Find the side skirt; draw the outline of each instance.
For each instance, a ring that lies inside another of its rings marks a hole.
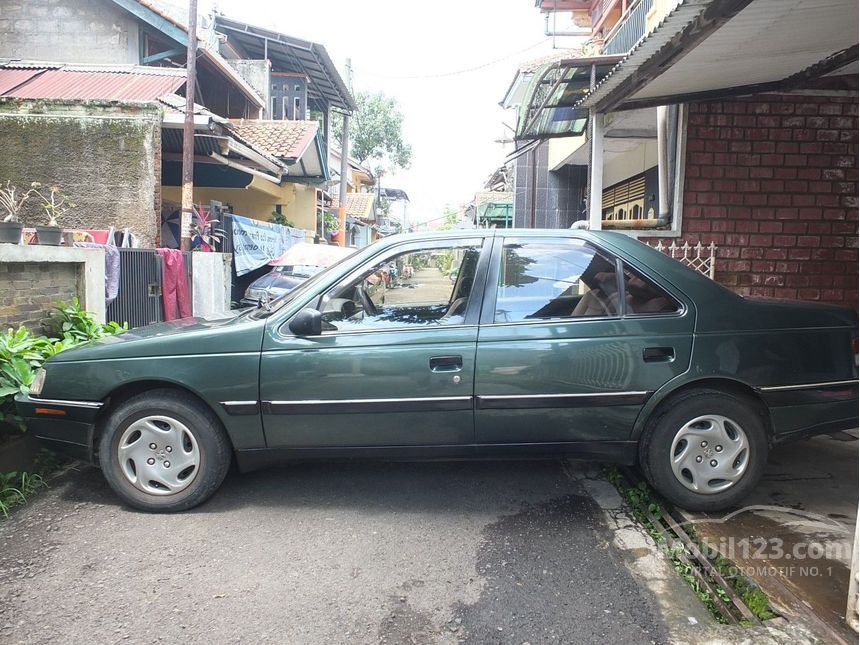
[[[412,446],[274,448],[239,450],[235,451],[238,467],[241,472],[248,472],[293,461],[314,460],[384,460],[427,461],[505,459],[556,459],[562,456],[578,459],[627,465],[635,465],[637,457],[637,441],[588,441],[586,442],[492,444]]]

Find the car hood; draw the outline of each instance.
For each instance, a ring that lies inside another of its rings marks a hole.
[[[260,351],[264,321],[250,319],[240,312],[229,312],[216,317],[194,317],[153,324],[133,329],[118,335],[110,336],[64,351],[50,358],[49,362],[67,362],[176,355],[195,355]]]

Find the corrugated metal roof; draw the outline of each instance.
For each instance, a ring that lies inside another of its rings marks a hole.
[[[598,83],[596,88],[585,97],[577,106],[582,107],[591,107],[633,73],[644,62],[668,43],[675,36],[690,24],[707,6],[712,0],[681,0],[674,9],[667,14],[656,28],[637,43],[622,61],[618,63],[602,81]]]
[[[281,33],[217,15],[215,19],[215,30],[227,34],[228,38],[238,42],[251,58],[263,58],[264,49],[277,71],[290,71],[304,74],[312,80],[307,90],[311,98],[322,99],[341,109],[351,111],[357,109],[354,100],[324,47],[320,44],[291,37]]]
[[[653,98],[682,93],[718,90],[737,86],[781,81],[818,63],[833,54],[858,43],[858,0],[754,0],[734,18],[689,52],[675,60],[665,72],[632,95],[631,99]]]
[[[141,101],[154,100],[166,94],[173,93],[186,82],[183,74],[148,73],[143,71],[88,71],[63,68],[59,69],[29,70],[32,75],[31,80],[13,86],[1,94],[8,97],[27,99],[69,99],[86,100],[91,99],[133,101]],[[3,68],[0,72],[0,87],[6,85],[6,79],[12,79],[20,75],[23,70]]]
[[[0,96],[20,85],[42,72],[42,70],[36,69],[10,69],[8,70],[0,70]]]
[[[713,0],[675,0],[677,4],[651,33],[645,36],[578,106],[593,108],[613,94],[612,101],[623,109],[625,101],[660,98],[671,104],[673,96],[706,91],[717,91],[747,85],[781,81],[816,64],[835,52],[857,44],[857,0],[754,0],[702,42],[688,48],[675,42],[681,33],[694,27]],[[650,60],[665,53],[672,55],[657,76],[641,87],[633,87],[630,91],[618,89],[620,85],[636,74]]]

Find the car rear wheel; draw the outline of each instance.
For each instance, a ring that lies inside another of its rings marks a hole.
[[[753,400],[717,390],[701,389],[682,393],[663,404],[648,422],[640,445],[640,465],[648,481],[670,502],[691,511],[719,511],[736,505],[756,486],[763,472],[767,457],[767,438],[763,420]]]
[[[129,505],[142,510],[156,512],[171,512],[189,509],[207,500],[220,486],[230,466],[230,444],[220,422],[207,407],[188,395],[170,389],[159,389],[140,394],[122,403],[107,419],[99,444],[99,460],[106,479],[115,492]]]

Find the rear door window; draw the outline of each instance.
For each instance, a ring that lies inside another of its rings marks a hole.
[[[646,315],[676,313],[681,310],[681,305],[662,288],[636,270],[623,263],[624,289],[626,304],[626,315]]]
[[[615,260],[584,241],[575,239],[551,239],[507,239],[504,244],[499,274],[494,321],[500,323],[559,318],[592,318],[620,316],[619,283]]]

